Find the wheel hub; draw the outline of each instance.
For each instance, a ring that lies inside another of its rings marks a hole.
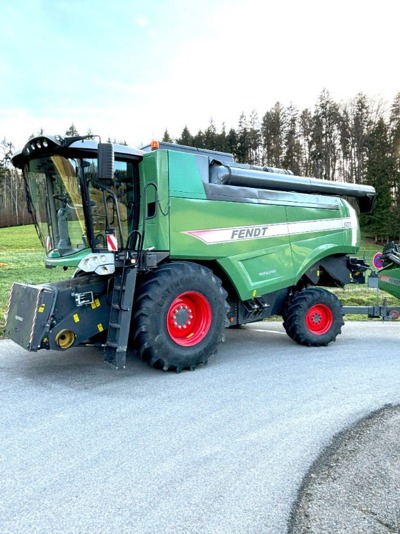
[[[314,313],[311,318],[311,322],[315,325],[316,325],[320,324],[322,319],[320,314],[318,313]]]
[[[191,325],[191,320],[193,319],[192,310],[186,305],[181,305],[173,312],[172,316],[175,326],[179,329],[185,329]]]

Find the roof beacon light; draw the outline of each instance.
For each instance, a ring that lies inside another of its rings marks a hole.
[[[160,146],[158,141],[154,140],[150,143],[151,150],[155,150],[159,149]]]

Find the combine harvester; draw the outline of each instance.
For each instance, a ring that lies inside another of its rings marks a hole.
[[[80,137],[67,138],[39,136],[29,141],[22,150],[13,156],[13,164],[23,172],[29,207],[46,254],[46,267],[74,267],[74,274],[65,281],[35,285],[15,283],[12,288],[5,332],[14,341],[29,351],[48,349],[63,351],[82,345],[101,347],[105,353],[105,360],[117,368],[124,368],[127,349],[131,347],[151,366],[164,370],[192,369],[208,360],[224,337],[224,328],[281,316],[287,333],[297,343],[312,346],[328,345],[341,332],[344,311],[338,298],[325,288],[364,282],[367,265],[354,257],[360,247],[360,234],[355,202],[360,211],[370,211],[375,192],[371,186],[340,183],[295,176],[283,170],[238,164],[230,154],[166,143],[156,144],[139,150]],[[400,275],[397,247],[384,252],[385,266],[378,274],[382,288],[394,294],[399,293]]]

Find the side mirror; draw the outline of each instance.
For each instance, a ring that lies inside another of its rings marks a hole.
[[[112,143],[98,143],[98,180],[103,181],[113,181],[114,177],[114,151]]]

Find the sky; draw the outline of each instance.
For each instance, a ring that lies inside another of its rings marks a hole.
[[[207,128],[212,119],[219,131],[223,124],[236,128],[241,114],[256,111],[260,118],[278,101],[285,106],[292,104],[300,109],[313,108],[322,90],[327,89],[335,101],[348,101],[361,92],[374,99],[382,99],[389,106],[400,89],[399,46],[400,0],[274,0],[155,0],[148,2],[133,0],[0,0],[0,139],[5,138],[20,149],[32,134],[36,134],[42,129],[49,134],[64,134],[72,122],[81,134],[92,133],[126,142],[133,147],[147,144],[153,139],[161,139],[166,128],[172,137],[178,137],[186,125],[192,134]]]

